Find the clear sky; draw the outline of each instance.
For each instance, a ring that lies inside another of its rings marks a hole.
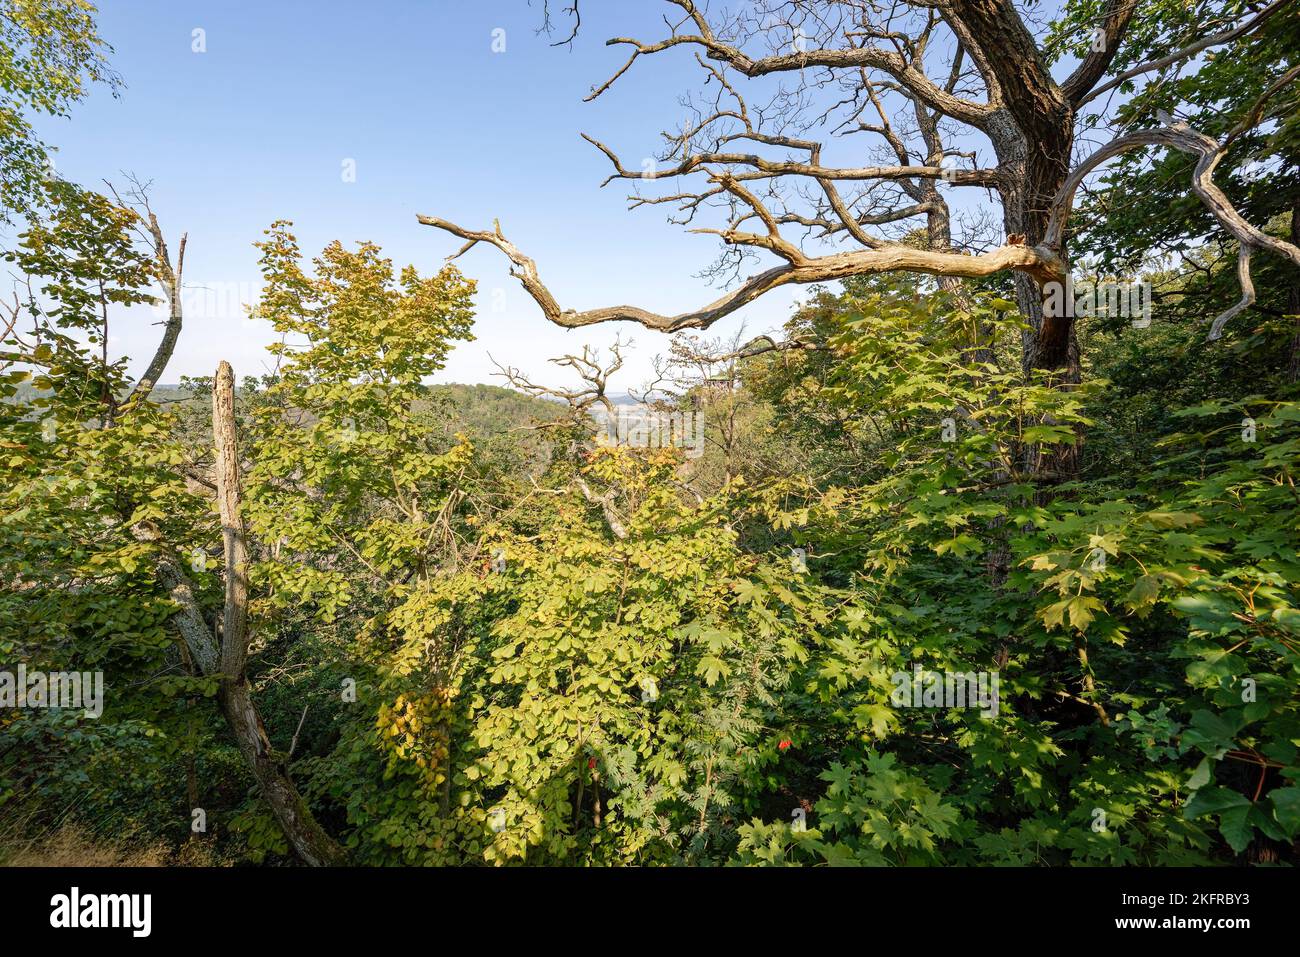
[[[438,214],[472,228],[486,228],[498,216],[508,237],[531,255],[565,309],[628,302],[671,313],[702,305],[721,293],[695,276],[717,253],[715,237],[692,236],[666,222],[662,209],[626,210],[626,183],[598,189],[610,166],[578,133],[589,132],[621,151],[630,165],[660,148],[659,132],[680,119],[679,94],[698,85],[699,71],[684,49],[643,61],[594,104],[581,99],[622,64],[626,53],[603,44],[612,35],[663,36],[660,4],[622,0],[583,4],[583,30],[570,51],[535,33],[541,21],[540,2],[424,0],[102,0],[99,20],[125,87],[118,99],[99,89],[67,119],[39,123],[62,175],[89,185],[128,171],[153,182],[152,203],[173,245],[182,230],[189,235],[186,269],[190,315],[165,381],[212,372],[219,358],[229,359],[239,375],[263,372],[271,328],[244,319],[237,303],[258,280],[254,242],[275,218],[292,219],[304,251],[313,254],[331,239],[376,241],[397,262],[433,272],[458,245],[454,238],[416,223],[416,213]],[[495,248],[479,247],[457,262],[480,285],[476,341],[458,347],[439,381],[494,382],[488,354],[548,382],[566,381],[545,359],[614,338],[615,325],[568,331],[552,326],[507,272],[506,261]],[[113,352],[133,356],[133,372],[141,371],[157,340],[156,317],[135,310],[115,321]],[[799,290],[779,290],[711,330],[726,335],[743,323],[754,333],[780,326]],[[627,372],[613,388],[640,385],[652,356],[668,346],[663,335],[628,325],[637,347]],[[192,52],[194,29],[203,29],[207,52]],[[505,53],[492,52],[495,29],[505,30]],[[356,182],[343,181],[346,160],[355,160]]]

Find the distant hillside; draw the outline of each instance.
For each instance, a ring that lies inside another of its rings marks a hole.
[[[438,431],[450,436],[463,431],[478,445],[498,446],[507,441],[515,443],[534,463],[545,461],[550,451],[545,434],[526,430],[526,426],[557,419],[565,409],[562,403],[533,397],[495,384],[434,384],[428,389],[431,404],[445,403],[446,415],[436,418],[445,424]],[[179,403],[195,408],[202,417],[209,401],[206,394],[196,395],[177,384],[158,384],[151,397],[159,403]],[[28,382],[19,384],[17,393],[9,402],[27,403],[42,394]]]
[[[456,410],[456,418],[468,433],[481,435],[498,434],[539,421],[549,421],[559,417],[566,407],[558,402],[536,398],[504,387],[485,384],[454,384],[431,386],[430,394],[447,398]]]
[[[495,461],[511,472],[537,475],[544,470],[551,457],[550,433],[526,428],[540,421],[551,421],[558,417],[564,407],[558,403],[535,398],[500,386],[481,384],[446,384],[429,387],[430,403],[444,408],[433,412],[434,429],[449,438],[459,432],[465,434],[475,445],[477,458]]]
[[[510,389],[494,385],[453,383],[429,386],[430,397],[443,397],[455,407],[462,429],[483,434],[504,432],[521,425],[527,425],[536,419],[547,420],[554,419],[564,406],[554,401],[535,398]],[[163,383],[155,387],[151,397],[158,402],[189,401],[207,403],[207,395],[196,396],[176,383]],[[9,401],[28,402],[42,393],[27,382],[18,384],[16,395]]]

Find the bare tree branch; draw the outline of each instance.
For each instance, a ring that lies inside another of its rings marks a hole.
[[[1160,129],[1137,131],[1118,138],[1097,151],[1073,171],[1058,196],[1047,230],[1046,242],[1059,248],[1063,241],[1066,223],[1075,191],[1084,178],[1107,160],[1135,148],[1156,145],[1172,148],[1198,157],[1191,183],[1193,191],[1223,228],[1233,235],[1241,245],[1238,269],[1243,295],[1238,303],[1213,321],[1209,335],[1210,340],[1219,338],[1226,323],[1254,302],[1255,294],[1250,275],[1251,252],[1257,249],[1267,250],[1285,258],[1300,268],[1300,247],[1268,234],[1246,221],[1212,179],[1214,171],[1242,126],[1237,125],[1222,144],[1190,128],[1187,124],[1162,114],[1166,126]],[[1257,118],[1263,106],[1258,102],[1251,112]],[[1261,101],[1281,87],[1274,83]],[[1286,74],[1294,79],[1300,72],[1294,69]]]
[[[148,199],[148,184],[142,183],[134,176],[127,176],[131,188],[127,193],[131,206],[140,212],[146,227],[140,231],[143,239],[152,252],[155,264],[155,277],[162,288],[168,305],[168,317],[164,325],[163,335],[147,368],[132,390],[127,402],[133,402],[147,398],[159,381],[171,359],[183,325],[183,273],[188,234],[182,234],[179,243],[176,262],[173,267],[164,234]],[[120,205],[126,206],[111,183],[106,183]]]
[[[538,304],[548,320],[560,326],[575,328],[609,321],[630,320],[651,329],[668,332],[691,328],[704,329],[773,289],[786,285],[824,282],[850,276],[903,271],[973,278],[988,276],[1009,269],[1021,270],[1045,281],[1062,278],[1060,258],[1048,249],[1009,244],[979,256],[925,250],[894,244],[880,248],[834,254],[779,266],[753,276],[736,289],[700,309],[668,317],[636,306],[620,305],[580,311],[562,310],[552,293],[540,280],[536,264],[503,236],[498,223],[493,231],[471,231],[441,218],[419,215],[418,221],[469,241],[449,259],[455,259],[480,241],[500,248],[517,268],[511,271]]]

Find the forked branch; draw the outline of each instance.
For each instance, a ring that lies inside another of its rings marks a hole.
[[[499,248],[514,264],[513,274],[538,304],[548,320],[563,327],[574,328],[610,321],[633,321],[656,331],[671,332],[694,328],[704,329],[768,292],[785,285],[824,282],[859,275],[904,271],[967,278],[985,277],[1010,269],[1021,270],[1045,282],[1062,278],[1062,263],[1049,249],[1008,244],[981,255],[925,250],[898,244],[822,256],[777,266],[747,279],[739,287],[700,309],[669,316],[626,304],[579,311],[561,309],[553,293],[541,282],[535,262],[504,237],[498,223],[492,231],[472,231],[438,217],[419,215],[418,221],[468,240],[450,259],[455,259],[481,241]]]

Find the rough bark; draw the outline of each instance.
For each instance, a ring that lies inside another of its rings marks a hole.
[[[1009,0],[957,0],[949,6],[949,15],[990,54],[988,61],[999,91],[984,127],[997,156],[1005,235],[1019,235],[1026,246],[1035,247],[1043,241],[1054,201],[1069,172],[1073,142],[1074,108],[1064,92],[1054,83],[1035,42]],[[1025,369],[1064,370],[1066,382],[1078,381],[1078,356],[1072,316],[1045,315],[1040,281],[1022,271],[1015,276],[1018,305],[1029,326],[1024,335],[1022,361]],[[1055,248],[1064,270],[1069,268],[1063,247]]]

